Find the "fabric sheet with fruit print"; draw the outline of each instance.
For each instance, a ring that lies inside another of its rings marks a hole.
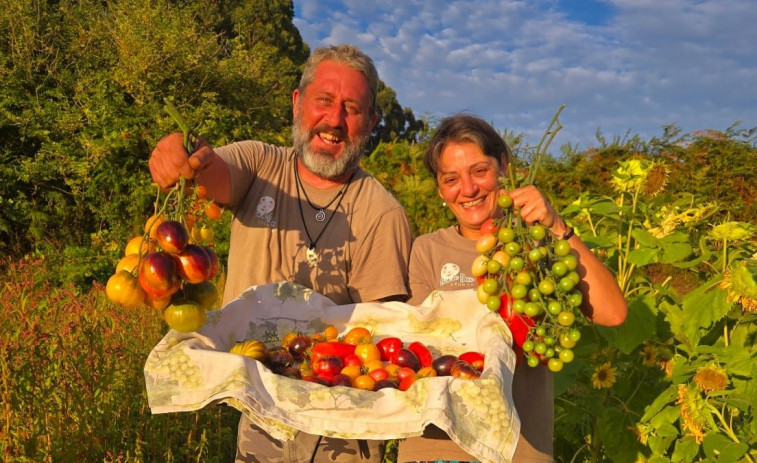
[[[432,292],[420,307],[397,302],[338,305],[318,293],[288,281],[252,287],[220,310],[209,312],[205,326],[193,333],[168,332],[149,354],[144,370],[149,404],[153,413],[192,411],[216,403],[226,403],[238,409],[275,438],[290,439],[299,431],[342,438],[391,439],[421,435],[425,426],[433,424],[442,429],[467,452],[485,462],[509,462],[514,452],[521,424],[514,409],[511,388],[516,358],[511,346],[511,334],[500,317],[484,308],[477,300],[475,290]],[[237,342],[249,339],[263,340],[276,332],[280,337],[291,331],[316,332],[332,324],[343,334],[353,327],[362,326],[372,330],[375,342],[384,337],[400,337],[406,344],[417,340],[427,345],[435,357],[478,350],[486,356],[485,368],[478,380],[436,376],[417,380],[406,392],[388,388],[375,392],[340,386],[331,387],[275,374],[257,360],[227,352]]]

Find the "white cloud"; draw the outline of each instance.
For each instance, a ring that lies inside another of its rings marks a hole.
[[[608,0],[611,9],[606,22],[590,25],[570,19],[570,13],[557,10],[557,3],[549,0],[516,1],[512,0],[413,0],[375,3],[358,0],[296,0],[296,25],[310,47],[331,43],[352,42],[362,47],[375,61],[382,79],[397,92],[400,103],[413,109],[416,114],[441,117],[463,109],[474,112],[501,129],[508,128],[537,139],[559,105],[568,103],[561,119],[565,127],[554,143],[592,144],[598,127],[609,137],[624,136],[628,130],[645,138],[662,135],[662,125],[678,124],[687,132],[707,128],[722,130],[742,119],[747,127],[757,126],[757,54],[752,51],[757,39],[757,0]]]

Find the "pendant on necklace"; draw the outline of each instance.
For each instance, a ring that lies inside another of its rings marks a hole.
[[[326,214],[324,210],[325,209],[321,209],[316,213],[315,218],[318,222],[323,222],[326,218]]]
[[[320,261],[320,257],[317,252],[314,245],[312,243],[308,248],[306,252],[306,258],[310,267],[316,267]]]

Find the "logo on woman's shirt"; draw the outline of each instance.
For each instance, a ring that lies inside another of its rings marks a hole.
[[[445,263],[442,267],[440,273],[440,281],[439,286],[442,287],[447,285],[454,286],[469,286],[475,282],[475,278],[460,272],[460,266],[454,263]]]

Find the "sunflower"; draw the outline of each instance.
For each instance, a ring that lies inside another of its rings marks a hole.
[[[658,360],[657,349],[655,346],[650,343],[645,343],[645,344],[641,352],[642,360],[643,365],[647,367],[651,367],[656,365]]]
[[[744,222],[730,221],[714,226],[708,237],[713,240],[718,241],[745,241],[750,239],[754,234],[754,228],[749,224]]]
[[[652,164],[650,161],[642,159],[631,159],[619,163],[619,167],[613,172],[611,180],[613,187],[616,191],[621,193],[628,192],[632,193],[638,191],[643,187],[650,170]]]
[[[737,262],[727,270],[719,286],[728,292],[727,301],[741,304],[744,310],[757,313],[757,259],[750,259]]]
[[[700,368],[694,376],[693,379],[699,390],[706,394],[712,391],[720,391],[726,389],[728,382],[728,377],[726,371],[718,365],[713,364]]]
[[[650,167],[646,176],[643,188],[643,194],[649,198],[653,198],[664,190],[667,185],[668,176],[670,175],[670,168],[663,162],[653,162]]]
[[[592,383],[594,388],[598,389],[607,388],[611,388],[616,381],[616,368],[611,366],[610,362],[606,362],[596,368],[592,376]]]
[[[678,399],[675,403],[681,406],[681,418],[684,429],[695,439],[698,444],[701,444],[704,438],[703,426],[706,426],[706,419],[702,413],[702,409],[706,406],[700,395],[696,390],[690,390],[686,384],[679,384],[677,392]]]

